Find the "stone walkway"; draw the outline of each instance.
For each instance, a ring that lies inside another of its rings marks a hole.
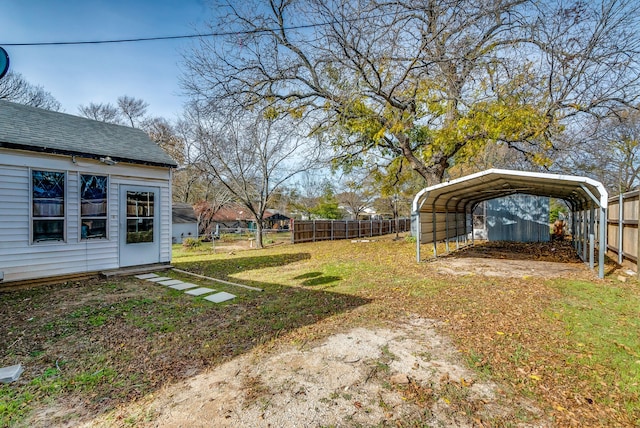
[[[216,303],[220,303],[235,298],[236,296],[230,293],[224,292],[217,292],[213,289],[186,282],[179,280],[157,275],[153,273],[146,274],[135,275],[136,278],[152,282],[177,290],[183,291],[187,294],[194,296],[204,296],[204,299]]]

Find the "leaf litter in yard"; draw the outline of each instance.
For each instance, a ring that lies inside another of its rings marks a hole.
[[[539,420],[534,424],[521,424],[521,426],[548,426],[540,422],[541,412],[525,400],[514,405],[494,383],[478,378],[475,373],[464,367],[454,347],[434,329],[435,321],[417,317],[412,317],[382,328],[355,328],[343,333],[336,333],[310,346],[298,346],[282,343],[266,351],[255,350],[207,372],[167,388],[155,398],[120,409],[114,414],[90,422],[87,426],[112,426],[117,421],[135,421],[136,426],[191,426],[198,423],[221,427],[409,426],[442,426],[453,427],[498,426],[509,420]],[[145,423],[142,415],[153,414],[153,420]]]
[[[572,277],[579,276],[586,277],[591,273],[579,259],[570,241],[556,241],[545,243],[491,242],[480,242],[473,246],[467,247],[439,258],[432,260],[432,264],[437,272],[450,275],[480,275],[492,277],[511,277],[515,278],[542,277],[548,278],[559,277]]]
[[[2,405],[16,406],[7,414],[21,426],[76,426],[89,420],[109,426],[160,425],[176,406],[182,412],[192,399],[195,415],[212,405],[201,398],[219,388],[228,393],[224,401],[225,420],[237,421],[248,411],[261,421],[286,416],[289,405],[320,416],[306,426],[332,425],[324,417],[338,426],[421,426],[431,424],[447,426],[639,426],[637,381],[617,377],[621,371],[604,358],[592,363],[593,346],[588,333],[597,329],[605,349],[614,349],[635,362],[640,351],[637,340],[638,298],[637,283],[600,280],[582,263],[567,263],[578,270],[558,279],[521,272],[537,261],[551,263],[558,250],[554,243],[516,247],[511,256],[498,246],[502,258],[479,258],[490,272],[493,262],[510,262],[510,276],[438,274],[438,263],[457,259],[473,261],[462,252],[433,263],[416,263],[414,243],[381,239],[365,246],[348,242],[320,242],[252,251],[232,256],[225,254],[184,255],[173,260],[179,268],[265,288],[263,293],[239,291],[237,301],[219,307],[161,287],[130,279],[76,283],[0,295],[0,348],[9,350],[0,358],[5,366],[22,362],[27,369],[12,391],[0,390],[0,426],[7,421]],[[569,321],[571,307],[578,327],[583,314],[605,307],[620,324],[608,330],[597,327],[602,318],[596,317],[586,336],[576,337]],[[322,378],[339,372],[338,363],[347,365],[362,381],[338,382]],[[400,369],[404,344],[414,357]],[[588,285],[594,298],[587,300],[579,284]],[[611,290],[608,302],[598,303],[605,290]],[[474,391],[484,385],[491,394],[477,395]],[[306,359],[315,365],[315,372],[304,365]],[[207,383],[207,375],[218,379]]]

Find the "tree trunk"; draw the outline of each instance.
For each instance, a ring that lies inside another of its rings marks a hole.
[[[426,166],[422,160],[415,156],[411,148],[409,136],[401,133],[395,134],[395,135],[399,142],[399,144],[402,154],[409,163],[412,169],[424,178],[428,186],[439,184],[442,180],[446,168],[442,165]]]
[[[262,221],[257,220],[256,223],[255,239],[256,243],[256,248],[263,248],[263,237],[262,232],[263,228]]]
[[[395,199],[392,203],[393,205],[393,214],[395,225],[395,240],[399,240],[399,224],[398,207],[398,203]]]

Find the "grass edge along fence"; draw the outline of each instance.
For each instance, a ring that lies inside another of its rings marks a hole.
[[[291,235],[292,243],[313,242],[327,240],[335,240],[364,238],[376,236],[380,236],[397,232],[405,232],[410,230],[411,226],[411,222],[409,218],[401,218],[396,220],[293,220],[291,223]]]

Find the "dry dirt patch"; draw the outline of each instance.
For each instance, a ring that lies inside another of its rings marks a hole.
[[[406,426],[419,425],[453,427],[501,425],[500,421],[537,420],[542,414],[528,403],[509,403],[494,383],[480,379],[460,362],[458,353],[448,340],[436,332],[434,321],[416,316],[387,328],[356,328],[344,333],[334,334],[318,344],[298,346],[283,344],[269,350],[255,350],[207,372],[167,388],[155,396],[120,409],[114,413],[91,422],[88,426],[107,426],[133,424],[140,426],[185,427],[205,426],[228,427],[248,426],[257,427],[382,426]]]
[[[436,272],[449,275],[481,275],[495,277],[515,278],[532,277],[555,278],[559,277],[572,278],[578,277],[593,278],[593,274],[579,258],[569,241],[538,243],[497,242],[481,242],[446,256],[433,260],[432,264]]]

